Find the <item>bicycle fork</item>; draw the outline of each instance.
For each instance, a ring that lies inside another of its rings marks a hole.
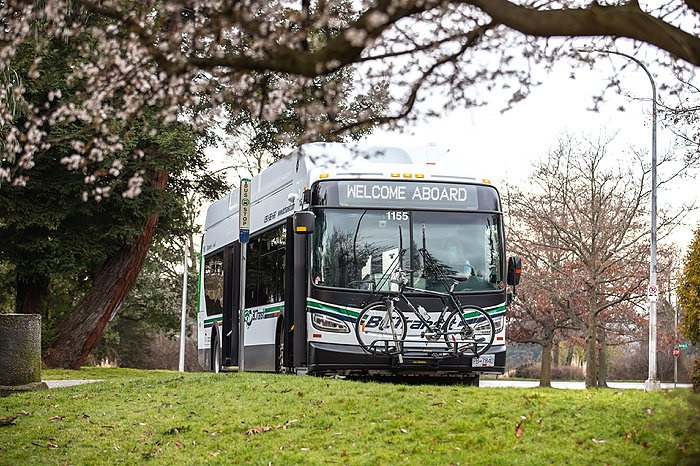
[[[403,357],[401,352],[400,343],[396,333],[395,325],[393,320],[394,302],[390,297],[387,301],[387,311],[383,320],[379,325],[380,332],[387,324],[387,319],[392,333],[392,337],[395,343],[398,354],[398,359],[400,364],[403,364]]]

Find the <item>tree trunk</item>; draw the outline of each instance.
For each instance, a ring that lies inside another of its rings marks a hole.
[[[598,331],[598,344],[599,342],[598,354],[597,386],[607,388],[607,368],[607,355],[606,334],[605,329],[601,328]]]
[[[567,343],[567,352],[565,360],[565,365],[567,366],[571,366],[573,362],[574,348],[573,344],[569,343]]]
[[[16,279],[16,291],[15,312],[21,314],[38,314],[45,315],[46,301],[49,294],[50,282],[49,278],[45,276],[36,275],[28,277],[17,274]]]
[[[586,375],[585,384],[587,388],[594,387],[596,386],[597,378],[597,339],[596,335],[597,325],[595,312],[590,311],[588,321],[588,331],[586,337]]]
[[[552,361],[552,349],[553,345],[551,340],[550,340],[542,344],[541,368],[540,375],[540,387],[551,387]]]
[[[552,364],[555,368],[559,366],[560,352],[560,348],[561,344],[559,340],[555,342],[552,351]]]
[[[50,367],[57,367],[78,369],[97,344],[108,323],[117,311],[125,297],[132,287],[141,270],[146,255],[153,239],[160,214],[156,209],[146,221],[143,231],[132,244],[121,248],[116,254],[106,262],[95,279],[92,286],[61,323],[58,329],[58,335],[54,345],[44,353],[44,362]],[[162,170],[157,172],[151,185],[158,191],[163,191],[167,185],[168,173]]]

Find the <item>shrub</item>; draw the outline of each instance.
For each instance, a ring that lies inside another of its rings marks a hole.
[[[694,362],[693,368],[691,374],[691,382],[693,385],[693,389],[696,393],[700,393],[700,358],[696,358]]]

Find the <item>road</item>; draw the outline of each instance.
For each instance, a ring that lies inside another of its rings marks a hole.
[[[479,387],[499,387],[522,388],[530,388],[539,386],[539,381],[510,380],[503,379],[481,379]],[[561,389],[585,389],[585,383],[581,381],[553,381],[551,387]],[[616,389],[631,389],[644,390],[644,382],[608,382],[608,387]],[[676,388],[692,388],[692,384],[682,384],[678,383]],[[661,383],[661,388],[673,388],[673,383],[665,383]]]
[[[44,380],[50,389],[57,388],[62,388],[75,386],[102,381],[99,379],[80,379],[78,380]]]
[[[481,379],[479,385],[480,387],[501,388],[533,388],[539,385],[539,381],[521,380],[495,379]],[[101,380],[86,380],[45,380],[50,388],[62,388],[97,382]],[[585,384],[581,381],[552,381],[552,387],[559,389],[585,389]],[[618,389],[632,389],[643,390],[644,386],[643,382],[608,382],[609,388]],[[677,384],[677,388],[687,389],[692,388],[692,384]],[[661,383],[662,389],[673,388],[673,383]],[[431,382],[427,379],[420,383]]]

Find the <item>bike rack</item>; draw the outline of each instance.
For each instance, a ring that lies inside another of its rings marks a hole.
[[[450,342],[440,341],[431,341],[416,339],[406,339],[398,341],[391,339],[379,339],[372,342],[369,346],[369,352],[376,354],[380,354],[391,356],[405,355],[408,353],[419,354],[423,353],[435,359],[441,359],[466,356],[476,357],[477,353],[477,341],[471,341]],[[469,351],[471,351],[471,355],[466,355]]]

